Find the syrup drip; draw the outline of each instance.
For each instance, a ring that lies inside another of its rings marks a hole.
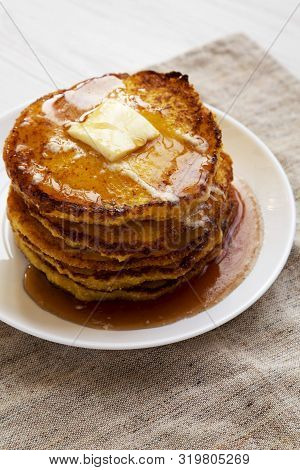
[[[24,279],[24,286],[26,291],[41,308],[71,322],[81,325],[99,329],[116,330],[141,329],[151,327],[157,327],[190,317],[213,306],[234,290],[245,278],[252,268],[259,252],[262,238],[262,226],[259,211],[254,197],[244,183],[239,189],[243,196],[243,200],[236,190],[236,196],[239,203],[239,209],[225,241],[222,255],[208,265],[204,273],[181,285],[176,290],[157,299],[149,301],[126,301],[120,300],[96,302],[81,302],[71,295],[56,287],[47,280],[46,276],[31,265],[27,268]]]

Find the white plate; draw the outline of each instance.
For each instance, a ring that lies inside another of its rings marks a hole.
[[[2,180],[0,199],[0,215],[1,231],[3,243],[0,244],[0,320],[22,331],[50,341],[80,347],[100,349],[137,349],[164,345],[184,340],[204,333],[231,320],[250,306],[262,296],[275,280],[284,266],[290,252],[295,231],[295,208],[293,196],[288,180],[282,168],[270,150],[250,131],[235,120],[227,116],[221,124],[225,149],[233,156],[235,174],[247,182],[256,196],[262,212],[264,228],[264,239],[260,253],[253,269],[244,281],[228,296],[206,312],[202,312],[192,317],[161,327],[138,330],[120,331],[108,331],[85,328],[59,318],[39,308],[23,290],[22,282],[26,262],[22,254],[15,248],[10,228],[5,214],[6,208],[6,199],[9,182],[5,172],[3,162],[0,165]],[[0,142],[2,143],[22,108],[18,108],[0,118]],[[223,115],[221,111],[213,109],[220,119]]]

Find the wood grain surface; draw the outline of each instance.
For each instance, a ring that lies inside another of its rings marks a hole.
[[[4,112],[27,101],[32,100],[54,88],[52,81],[59,87],[66,87],[84,78],[114,71],[131,71],[144,68],[226,35],[237,32],[243,32],[256,41],[263,49],[268,49],[297,5],[297,0],[250,0],[246,1],[232,0],[98,0],[1,0],[7,12],[0,5],[0,69],[1,105],[0,112]],[[300,77],[300,56],[297,51],[300,40],[300,9],[298,9],[288,23],[271,48],[271,53],[296,76]],[[29,45],[35,52],[53,80],[51,80],[30,49]]]

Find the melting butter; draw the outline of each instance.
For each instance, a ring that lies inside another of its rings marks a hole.
[[[201,137],[197,135],[193,135],[189,133],[184,133],[178,130],[174,131],[180,138],[189,143],[193,145],[197,151],[201,152],[205,152],[208,148],[208,144],[206,140],[205,140]]]
[[[179,199],[177,195],[175,194],[170,186],[166,186],[164,190],[160,190],[151,185],[142,179],[139,174],[134,171],[127,162],[123,162],[119,163],[115,163],[108,166],[109,169],[113,171],[118,171],[123,174],[130,177],[132,179],[142,187],[148,191],[153,197],[160,199],[164,201],[174,202],[178,202]]]
[[[47,144],[46,143],[45,149],[53,153],[67,152],[71,150],[79,151],[79,148],[75,143],[70,140],[65,140],[58,137],[55,138],[51,138]]]
[[[131,107],[117,100],[108,98],[87,115],[85,120],[73,122],[68,129],[68,133],[73,137],[89,145],[110,161],[114,161],[119,159],[138,148],[142,146],[148,141],[160,136],[158,130],[145,118]]]

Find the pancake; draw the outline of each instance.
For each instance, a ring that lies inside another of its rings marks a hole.
[[[136,300],[153,299],[171,291],[191,277],[203,271],[208,263],[221,254],[226,235],[236,215],[238,206],[233,184],[232,160],[222,149],[221,133],[211,112],[202,104],[198,95],[186,76],[179,73],[160,74],[149,70],[131,75],[113,74],[84,81],[67,90],[61,90],[43,97],[30,105],[21,113],[5,143],[4,158],[11,183],[7,211],[17,244],[30,262],[47,276],[51,282],[83,301],[119,299]],[[138,136],[131,150],[122,154],[117,162],[111,160],[110,150],[117,142],[111,140],[107,151],[103,130],[109,126],[109,135],[115,135],[122,123],[121,114],[104,115],[107,121],[95,121],[101,139],[101,153],[88,134],[81,141],[79,133],[69,134],[70,127],[85,128],[87,120],[106,105],[113,102],[113,110],[125,112],[134,119],[125,125],[144,133],[143,125],[154,130],[148,140]]]
[[[187,275],[174,280],[170,280],[162,283],[154,283],[154,286],[147,282],[143,285],[129,289],[121,289],[110,292],[95,290],[87,288],[79,283],[72,280],[65,276],[58,273],[52,266],[45,263],[42,259],[23,243],[21,239],[16,238],[17,245],[25,255],[32,265],[45,274],[50,282],[70,293],[78,299],[86,302],[93,301],[104,301],[118,299],[131,300],[133,301],[154,299],[172,291],[181,284],[188,281],[192,277],[200,273],[210,261],[216,257],[219,253],[219,248],[208,255],[205,260]]]
[[[57,91],[41,98],[29,106],[21,113],[5,143],[3,154],[8,173],[16,190],[20,192],[25,200],[35,206],[40,214],[81,222],[117,224],[130,220],[159,219],[181,216],[185,212],[189,212],[201,201],[206,200],[219,164],[221,145],[221,133],[211,112],[202,104],[196,91],[189,83],[187,76],[178,73],[160,74],[149,70],[131,75],[124,74],[110,75],[81,82],[68,90]],[[134,179],[125,171],[112,169],[104,157],[89,146],[71,137],[67,132],[66,124],[79,118],[107,96],[116,96],[136,109],[160,130],[160,136],[126,157],[122,163],[130,165],[130,171],[134,173]]]
[[[210,252],[216,247],[214,241],[207,241],[202,244],[201,250],[193,252],[192,254],[184,258],[178,267],[160,268],[145,267],[138,270],[130,270],[126,267],[118,272],[100,271],[88,274],[79,273],[66,265],[59,263],[54,259],[43,254],[36,249],[28,240],[23,238],[21,242],[38,255],[40,259],[57,270],[57,272],[89,288],[109,292],[118,289],[122,289],[139,285],[147,281],[159,281],[171,279],[175,279],[186,274]],[[20,239],[20,237],[17,233],[15,238]]]
[[[107,292],[143,284],[147,281],[159,281],[178,278],[186,275],[202,262],[209,252],[216,251],[218,246],[221,251],[222,232],[219,231],[215,238],[211,232],[209,235],[195,251],[186,256],[183,252],[181,261],[178,265],[156,268],[151,266],[137,269],[129,269],[126,265],[118,272],[104,270],[100,271],[84,270],[77,270],[46,255],[33,245],[31,241],[19,232],[15,234],[19,245],[25,246],[39,256],[41,262],[56,269],[58,273],[63,275],[76,282],[90,289],[95,289]],[[229,206],[229,211],[226,215],[226,221],[230,221],[230,218],[234,217],[236,212],[235,200]],[[226,229],[224,225],[225,234]]]
[[[140,267],[139,265],[135,270],[126,268],[126,262],[122,264],[122,268],[117,271],[110,271],[106,270],[98,271],[93,271],[90,266],[81,272],[44,254],[19,232],[16,236],[17,243],[28,258],[35,266],[46,274],[50,281],[63,288],[69,286],[67,290],[82,300],[94,300],[100,297],[91,292],[98,290],[105,299],[116,298],[137,299],[155,298],[163,293],[168,292],[174,287],[173,284],[168,284],[168,288],[164,287],[159,284],[159,288],[153,286],[153,281],[177,280],[186,276],[190,276],[196,269],[199,273],[200,266],[204,267],[207,261],[208,257],[219,254],[221,249],[222,231],[219,230],[215,235],[211,232],[209,233],[206,241],[201,243],[197,248],[188,255],[184,250],[181,254],[180,262],[164,267],[159,264],[156,270],[153,266]],[[230,223],[230,218],[234,217],[236,208],[233,202],[228,205],[228,211],[223,214],[227,216],[223,220],[222,227],[225,234]],[[135,286],[147,285],[147,281],[151,283],[153,290],[155,287],[156,293],[143,293],[130,290],[127,293],[128,288]],[[89,290],[86,293],[84,287]],[[112,292],[112,296],[107,294]],[[126,292],[122,292],[125,288]]]
[[[7,214],[14,231],[18,232],[28,239],[42,252],[47,255],[56,259],[64,264],[79,268],[85,268],[95,270],[100,270],[117,271],[123,268],[125,263],[129,268],[136,268],[146,266],[167,266],[180,262],[180,260],[194,250],[199,248],[202,241],[202,237],[193,241],[190,245],[183,250],[179,250],[169,251],[160,255],[157,251],[151,253],[145,256],[140,253],[122,254],[111,253],[111,257],[102,256],[99,252],[96,252],[91,250],[69,247],[61,237],[56,237],[41,224],[36,218],[32,217],[25,204],[22,198],[11,188],[8,198],[7,210]]]
[[[69,246],[79,248],[90,248],[107,256],[117,253],[122,248],[121,258],[124,252],[131,253],[146,250],[164,251],[165,249],[178,251],[195,240],[200,238],[204,231],[210,228],[210,225],[219,224],[221,206],[226,201],[227,193],[232,178],[231,159],[227,154],[222,153],[220,157],[221,162],[215,179],[215,183],[210,190],[210,196],[206,202],[201,204],[188,216],[184,215],[179,219],[169,219],[165,221],[148,220],[142,221],[131,221],[121,225],[106,225],[73,222],[63,219],[52,217],[44,217],[32,206],[28,205],[31,215],[37,219],[50,231],[53,236],[63,239]]]
[[[114,226],[113,232],[109,226],[86,224],[71,222],[56,218],[48,218],[41,216],[35,211],[30,210],[30,214],[35,218],[55,237],[61,238],[69,246],[74,248],[90,249],[107,256],[112,255],[118,256],[119,255],[141,253],[147,254],[155,250],[157,255],[162,254],[166,251],[181,250],[202,236],[206,231],[219,224],[221,215],[220,212],[223,200],[222,195],[218,194],[208,200],[203,208],[198,207],[196,213],[188,217],[181,219],[169,219],[163,223],[155,221],[134,222],[119,226]]]

